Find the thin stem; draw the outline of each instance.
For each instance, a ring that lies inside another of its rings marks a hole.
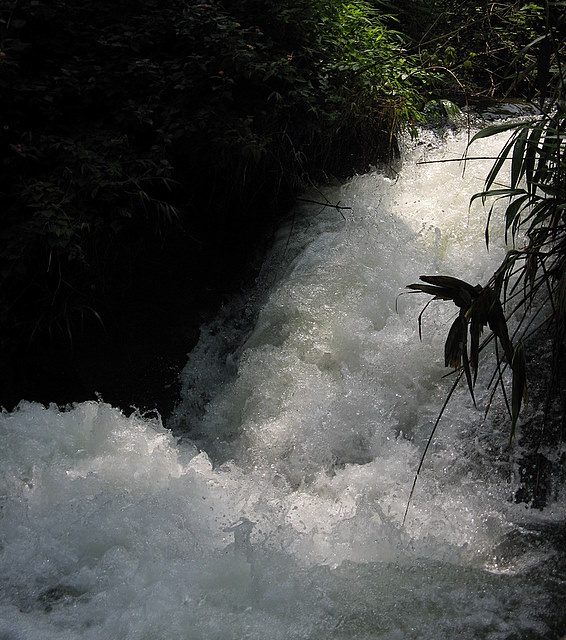
[[[455,390],[463,375],[463,370],[461,370],[453,384],[446,398],[439,414],[435,422],[420,460],[418,468],[415,474],[409,497],[407,502],[402,524],[404,526],[407,516],[412,497],[414,493],[418,477],[422,468],[426,455],[432,441],[437,428],[443,414]]]

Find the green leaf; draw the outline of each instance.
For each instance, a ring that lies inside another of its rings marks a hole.
[[[515,123],[505,123],[503,124],[495,125],[491,125],[481,130],[472,137],[468,146],[469,146],[475,141],[484,138],[493,136],[503,132],[511,130],[516,129],[522,125]]]
[[[520,221],[520,213],[524,205],[525,206],[529,206],[531,197],[529,194],[524,194],[513,201],[507,208],[505,214],[506,223],[505,226],[505,240],[507,243],[507,236],[509,228],[513,227],[512,235],[514,236],[517,229],[518,229]]]
[[[502,150],[499,154],[497,159],[491,168],[485,181],[485,190],[489,190],[497,177],[504,163],[507,159],[512,148],[514,144],[514,134],[506,144]]]
[[[517,195],[525,194],[525,190],[523,189],[501,188],[503,189],[498,189],[488,190],[478,193],[474,194],[470,200],[470,206],[477,198],[482,198],[483,203],[487,198],[496,197],[511,197]]]

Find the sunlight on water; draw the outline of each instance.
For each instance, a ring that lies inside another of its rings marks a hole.
[[[475,284],[487,282],[504,253],[502,230],[493,229],[489,254],[484,241],[485,212],[478,205],[468,209],[469,196],[480,189],[490,162],[468,163],[463,180],[460,163],[416,164],[417,160],[461,156],[467,140],[462,136],[450,136],[441,150],[438,141],[424,136],[407,155],[400,175],[393,177],[373,172],[324,193],[331,202],[352,208],[343,211],[305,203],[281,231],[254,290],[232,303],[206,328],[183,373],[184,392],[169,432],[158,420],[136,415],[129,417],[102,402],[83,403],[65,411],[27,403],[0,417],[0,444],[4,456],[0,471],[0,636],[1,640],[120,638],[142,639],[559,638],[566,630],[559,606],[566,596],[562,525],[565,513],[563,496],[541,513],[511,501],[517,486],[516,451],[507,449],[508,433],[497,402],[490,421],[474,408],[463,388],[452,401],[422,469],[405,528],[401,524],[415,470],[451,380],[443,378],[443,343],[454,308],[437,301],[423,317],[423,340],[419,340],[417,319],[427,297],[399,294],[422,274],[451,274]],[[495,155],[502,141],[483,141],[480,155]],[[486,398],[485,380],[478,380],[477,398]],[[319,201],[324,196],[313,191],[306,198]]]

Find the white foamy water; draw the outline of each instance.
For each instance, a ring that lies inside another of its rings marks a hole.
[[[156,419],[125,415],[104,403],[84,403],[66,411],[27,403],[0,417],[0,639],[179,639],[560,638],[566,631],[563,607],[566,595],[562,524],[565,514],[563,494],[541,512],[513,502],[520,451],[507,447],[508,433],[498,405],[487,422],[462,388],[449,405],[423,467],[405,526],[402,521],[414,474],[452,378],[444,379],[443,345],[454,310],[448,303],[433,302],[423,317],[423,341],[419,341],[417,318],[428,297],[398,294],[422,274],[451,274],[475,284],[487,281],[504,254],[502,232],[494,228],[489,254],[484,243],[485,212],[478,206],[468,210],[469,195],[480,190],[490,162],[469,163],[463,180],[461,164],[416,165],[416,160],[459,156],[465,147],[465,136],[453,136],[441,150],[438,141],[422,142],[409,154],[397,179],[371,172],[325,194],[329,199],[353,208],[342,212],[306,203],[281,233],[253,292],[231,305],[204,332],[183,373],[185,388],[170,432]],[[490,140],[476,154],[495,155],[501,142]],[[481,403],[488,393],[481,375],[476,393]]]

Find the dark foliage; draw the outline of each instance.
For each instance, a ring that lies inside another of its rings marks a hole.
[[[513,0],[470,2],[458,0],[410,0],[402,3],[389,3],[403,25],[404,32],[412,41],[411,51],[418,54],[425,67],[443,69],[450,72],[443,75],[442,81],[435,86],[445,97],[462,98],[462,88],[471,97],[524,99],[529,100],[536,98],[547,79],[537,71],[544,57],[550,52],[544,39],[542,48],[538,41],[548,21],[558,22],[559,13],[564,11],[562,2],[529,2]]]
[[[526,451],[521,485],[515,498],[541,508],[550,494],[548,486],[552,467],[550,457],[563,464],[563,457],[557,455],[564,437],[565,415],[564,375],[560,363],[564,361],[566,316],[566,116],[564,100],[566,93],[565,55],[566,3],[546,1],[543,5],[528,5],[544,16],[536,36],[513,61],[518,82],[530,79],[537,92],[534,96],[539,108],[538,116],[518,122],[505,122],[487,127],[475,135],[471,141],[507,132],[509,136],[485,180],[484,190],[471,198],[493,203],[487,213],[485,236],[488,247],[490,225],[495,203],[503,202],[506,240],[512,245],[505,258],[485,287],[473,287],[465,282],[446,276],[421,276],[425,284],[411,284],[408,289],[433,295],[433,299],[452,300],[461,310],[449,331],[445,348],[446,364],[460,371],[446,402],[460,380],[465,376],[472,399],[480,352],[492,339],[496,346],[496,370],[492,377],[493,395],[500,386],[510,417],[512,442],[521,409],[527,400],[527,375],[529,360],[525,346],[545,334],[552,336],[551,357],[548,364],[538,373],[537,402],[544,407],[542,420],[529,419],[524,423],[523,443]],[[508,366],[512,371],[510,402],[503,381],[503,373]],[[513,335],[509,336],[503,308],[515,324]],[[417,471],[418,476],[429,445],[438,424],[437,420]],[[490,334],[480,345],[480,333],[489,324]],[[503,352],[497,350],[498,339]]]
[[[14,0],[0,7],[0,216],[0,348],[4,362],[49,344],[61,351],[97,329],[113,331],[121,309],[145,299],[147,312],[172,280],[180,296],[191,295],[191,289],[226,288],[237,284],[242,265],[250,260],[254,243],[266,232],[304,184],[331,175],[345,175],[391,154],[397,129],[417,119],[422,72],[403,54],[400,36],[384,27],[380,15],[367,3],[331,3],[308,0],[293,2],[158,0],[109,2]]]

